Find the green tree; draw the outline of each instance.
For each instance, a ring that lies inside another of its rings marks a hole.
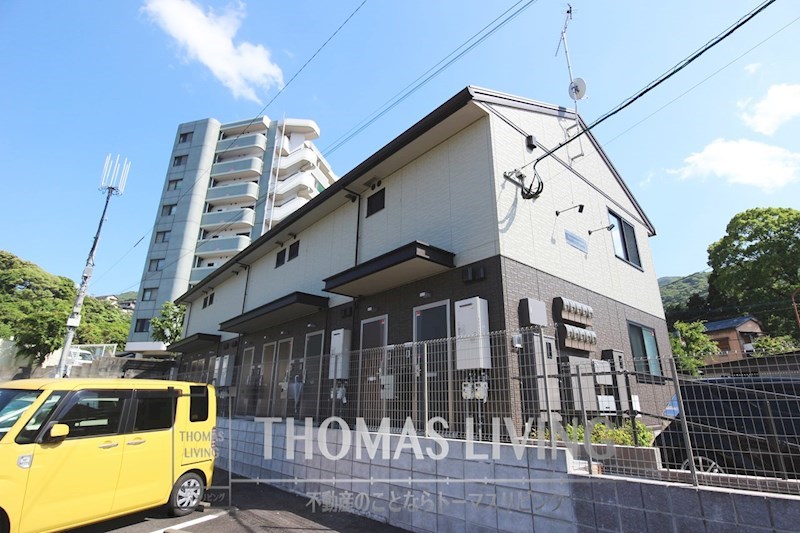
[[[756,338],[753,343],[755,352],[755,356],[760,356],[781,354],[793,352],[800,348],[791,337],[787,335],[774,337],[769,335]]]
[[[791,304],[791,293],[800,286],[800,211],[789,208],[754,208],[735,215],[727,225],[725,237],[709,246],[709,266],[713,269],[709,279],[709,303],[712,308],[721,307],[729,309],[731,315],[739,314],[742,309],[759,318],[765,325],[768,332],[773,336],[790,335],[800,340],[800,330],[795,322]]]
[[[675,334],[670,337],[672,352],[679,370],[694,375],[699,375],[699,369],[704,363],[705,358],[720,353],[717,345],[705,332],[705,328],[702,321],[697,321],[689,323],[676,321],[673,327]]]
[[[185,307],[166,300],[162,306],[159,317],[156,317],[151,320],[151,334],[154,339],[165,343],[169,345],[181,339],[183,322],[185,314]]]
[[[33,356],[34,363],[38,363],[49,353],[61,348],[66,331],[66,320],[72,308],[77,291],[75,283],[68,278],[50,274],[34,264],[23,260],[8,252],[0,250],[0,338],[14,338],[21,354]],[[76,333],[75,343],[105,344],[110,343],[123,344],[126,340],[131,318],[119,309],[110,304],[88,296],[84,301],[81,324]]]

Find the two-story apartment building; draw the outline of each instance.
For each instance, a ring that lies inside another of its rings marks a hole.
[[[586,127],[572,110],[475,87],[467,87],[415,124],[176,299],[188,307],[183,340],[169,347],[182,353],[180,376],[214,380],[234,397],[234,416],[381,416],[448,419],[457,431],[470,414],[512,417],[518,421],[542,412],[541,368],[555,375],[559,364],[606,358],[609,364],[637,371],[640,381],[657,384],[666,372],[660,359],[669,354],[667,330],[648,241],[656,231],[592,134],[587,133],[532,168],[535,159]],[[470,345],[473,333],[524,331],[530,325],[543,327],[543,343],[528,335],[489,335]],[[570,399],[557,378],[546,393],[554,411]],[[627,405],[619,390],[602,394]],[[660,413],[663,406],[647,406],[643,397],[641,409]]]

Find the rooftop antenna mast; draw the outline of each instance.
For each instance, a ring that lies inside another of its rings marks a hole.
[[[568,135],[570,130],[578,128],[579,123],[577,115],[578,107],[578,101],[584,99],[586,95],[586,83],[581,77],[574,77],[571,64],[567,41],[567,30],[569,23],[572,19],[573,15],[573,10],[571,4],[567,4],[568,7],[565,15],[565,19],[560,38],[555,54],[557,56],[562,44],[564,48],[567,67],[570,81],[568,89],[569,96],[575,103],[575,111],[576,117],[574,125],[567,128]]]
[[[93,271],[95,254],[111,197],[115,195],[119,196],[123,193],[131,163],[126,158],[121,164],[119,154],[113,162],[110,153],[106,158],[99,190],[106,195],[104,207],[100,220],[88,257],[76,298],[70,315],[67,320],[67,331],[63,348],[60,358],[56,377],[66,377],[66,366],[75,332],[80,324],[82,305],[88,290],[88,285]]]

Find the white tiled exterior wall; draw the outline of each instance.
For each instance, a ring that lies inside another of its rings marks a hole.
[[[635,207],[588,138],[581,138],[555,154],[599,189],[606,197],[550,157],[536,166],[544,182],[544,191],[538,199],[522,200],[519,188],[504,178],[503,173],[531,162],[545,152],[540,148],[530,151],[526,148],[525,137],[496,115],[491,115],[492,134],[494,139],[494,178],[498,215],[496,223],[500,237],[500,254],[661,318],[664,314],[648,241],[648,232]],[[574,124],[572,120],[498,106],[501,113],[526,132],[534,134],[538,142],[549,148],[565,140],[565,129]],[[635,227],[642,271],[615,256],[611,232],[603,231],[588,235],[588,230],[609,225],[608,212],[610,208]],[[588,241],[588,253],[582,252],[565,242],[565,229]],[[585,204],[583,214],[574,208],[556,217],[554,212],[577,204]],[[582,145],[584,155],[570,161],[567,150],[573,155],[579,152],[578,143]],[[529,184],[533,171],[530,165],[523,170]]]

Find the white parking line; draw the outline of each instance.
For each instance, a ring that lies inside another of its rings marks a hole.
[[[213,515],[209,515],[200,517],[177,525],[171,526],[167,528],[155,530],[149,533],[163,533],[168,532],[172,530],[178,530],[215,519],[228,513],[222,512]]]

